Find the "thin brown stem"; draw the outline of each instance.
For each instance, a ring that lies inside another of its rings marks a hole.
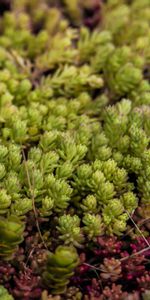
[[[147,247],[139,251],[132,254],[131,255],[120,259],[121,262],[129,259],[130,258],[134,257],[135,256],[142,254],[147,251],[150,250],[150,246],[148,247]]]
[[[132,217],[129,213],[128,211],[125,212],[129,215],[128,216],[136,228],[138,232],[139,232],[145,242],[148,246],[149,248],[150,246],[150,245],[148,241],[145,237],[144,235],[138,226],[134,221]]]
[[[143,225],[149,221],[150,221],[150,217],[147,217],[146,219],[139,221],[138,226],[139,228]],[[133,229],[135,228],[132,228],[128,230],[126,234],[123,235],[123,238],[128,235],[135,230]]]
[[[26,172],[27,178],[28,183],[31,196],[32,202],[32,206],[35,218],[36,226],[41,240],[45,248],[48,249],[46,244],[43,238],[40,228],[38,220],[38,215],[37,210],[35,206],[35,201],[34,190],[33,185],[34,187],[34,176],[31,184],[31,181],[27,165],[26,160],[25,154],[23,148],[22,150],[23,158]]]

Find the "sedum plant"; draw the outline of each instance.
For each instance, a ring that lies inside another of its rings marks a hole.
[[[7,260],[13,258],[25,235],[25,225],[31,225],[29,221],[33,213],[39,236],[48,239],[43,243],[50,251],[43,274],[43,281],[55,294],[64,292],[74,269],[79,264],[76,248],[82,249],[86,245],[92,244],[95,238],[105,234],[121,236],[125,233],[128,221],[138,206],[149,207],[150,191],[150,108],[149,59],[149,1],[134,0],[131,4],[126,1],[109,0],[101,6],[103,15],[100,26],[92,31],[84,26],[77,27],[83,22],[84,9],[89,12],[91,5],[90,1],[57,1],[46,1],[12,0],[11,9],[4,13],[0,20],[0,183],[0,257]],[[61,3],[63,13],[58,7]]]
[[[0,287],[0,299],[5,300],[13,300],[14,299],[2,285]]]
[[[0,257],[2,258],[11,259],[13,254],[17,249],[18,245],[23,241],[23,233],[25,228],[23,222],[16,216],[10,216],[7,218],[1,217],[0,220],[0,246],[1,244],[0,251]]]
[[[73,271],[75,267],[79,264],[79,259],[76,251],[75,248],[71,247],[64,246],[60,246],[56,248],[55,253],[48,253],[47,260],[47,268],[43,273],[43,279],[46,284],[50,287],[52,288],[53,295],[54,294],[64,293],[66,289],[66,287],[69,282],[69,278],[73,275]]]
[[[102,126],[99,119],[91,116],[91,109],[95,110],[95,103],[91,101],[85,94],[81,94],[80,98],[70,101],[61,98],[57,100],[57,109],[55,109],[53,100],[49,101],[49,108],[43,120],[43,128],[48,128],[40,135],[38,145],[29,148],[27,158],[20,161],[25,150],[13,139],[8,145],[8,138],[5,138],[6,148],[5,160],[2,164],[2,178],[1,183],[2,191],[1,200],[4,208],[1,213],[5,216],[9,211],[18,216],[22,216],[32,209],[33,201],[33,197],[37,209],[42,216],[53,216],[56,212],[58,219],[58,232],[60,232],[60,237],[64,242],[76,244],[84,241],[84,234],[91,238],[104,232],[120,234],[125,230],[128,217],[127,213],[132,213],[138,205],[138,199],[139,195],[134,192],[134,183],[130,181],[129,177],[131,170],[136,174],[140,195],[142,192],[140,189],[140,181],[143,173],[137,172],[136,167],[136,162],[140,163],[141,169],[144,162],[140,156],[143,150],[145,156],[148,150],[148,137],[142,127],[142,122],[139,126],[135,119],[135,124],[129,125],[128,115],[139,115],[132,110],[130,100],[124,100],[115,106],[108,107],[100,117],[104,121]],[[74,210],[74,216],[72,216],[65,211],[71,206]],[[139,151],[136,145],[136,139],[139,146],[139,134],[141,138]],[[84,103],[85,114],[82,113],[84,98],[87,102]],[[75,109],[73,114],[72,110],[75,106],[77,110],[75,115]],[[85,227],[80,226],[81,219]],[[8,172],[11,168],[12,175]],[[120,127],[119,118],[122,125]],[[81,122],[85,122],[80,127]],[[31,143],[29,138],[27,143]],[[95,224],[95,229],[93,229],[93,224]],[[90,107],[90,116],[88,107]],[[111,121],[111,127],[108,126]],[[91,200],[93,204],[89,204]],[[121,114],[119,117],[119,110]],[[119,142],[117,145],[117,138]],[[75,236],[73,233],[75,229]]]

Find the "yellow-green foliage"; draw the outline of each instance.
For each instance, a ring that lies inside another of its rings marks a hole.
[[[150,85],[143,72],[149,67],[149,1],[134,0],[130,5],[123,1],[111,0],[104,4],[102,10],[103,16],[101,26],[92,31],[84,27],[74,28],[69,25],[69,20],[55,6],[52,0],[49,6],[47,1],[12,0],[12,10],[4,13],[0,20],[0,183],[0,245],[0,255],[6,258],[11,256],[23,239],[24,226],[23,219],[33,208],[34,203],[38,216],[48,219],[50,238],[53,238],[53,225],[59,243],[64,243],[67,247],[74,246],[79,247],[87,241],[105,233],[120,235],[125,231],[129,215],[133,213],[139,203],[149,205],[150,193],[150,150],[149,146],[150,138],[150,123],[149,119],[150,111]],[[81,9],[79,1],[61,1],[72,21],[78,20],[81,25],[82,19],[77,7]]]

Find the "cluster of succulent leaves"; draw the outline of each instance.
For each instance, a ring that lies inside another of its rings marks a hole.
[[[68,21],[54,5],[53,1],[22,1],[12,0],[11,9],[0,18],[0,177],[0,256],[4,259],[10,259],[15,252],[18,245],[22,242],[25,228],[25,218],[31,210],[36,211],[36,217],[48,218],[50,223],[54,222],[56,226],[55,231],[59,244],[65,245],[63,250],[69,247],[71,253],[72,246],[79,247],[98,236],[105,234],[116,235],[122,235],[126,231],[127,222],[139,204],[149,206],[150,192],[150,84],[145,74],[150,62],[149,52],[150,48],[150,11],[149,0],[134,0],[130,5],[124,1],[110,0],[103,4],[103,17],[101,25],[92,32],[83,26],[79,28],[71,27]],[[58,292],[64,287],[72,273],[72,264],[62,284],[59,272],[62,274],[61,266],[50,266],[45,276],[49,283],[49,287],[53,286],[55,280],[51,273],[51,268],[58,268]],[[76,25],[80,25],[79,1],[62,1],[71,17],[72,22]],[[49,226],[50,239],[53,238],[53,229]]]
[[[3,300],[13,300],[14,299],[3,286],[0,285],[0,299]]]
[[[70,277],[74,274],[74,270],[76,266],[77,266],[79,262],[79,258],[76,250],[73,248],[65,246],[60,246],[56,249],[55,253],[49,253],[47,263],[47,269],[43,274],[43,276],[44,280],[48,287],[51,287],[52,291],[52,294],[64,293],[67,285],[69,282]]]
[[[138,300],[143,299],[149,299],[150,291],[150,281],[149,262],[150,252],[148,248],[141,252],[146,247],[146,243],[142,237],[129,238],[129,236],[122,240],[115,236],[111,237],[108,236],[98,237],[88,251],[88,252],[84,249],[80,256],[82,264],[76,269],[76,275],[71,279],[72,285],[81,286],[86,296],[82,298],[85,300],[97,299],[102,300],[106,299],[113,300],[117,298],[121,300],[136,299]],[[148,242],[150,239],[148,236]],[[139,255],[135,255],[139,252]]]

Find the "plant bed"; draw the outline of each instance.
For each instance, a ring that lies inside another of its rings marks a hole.
[[[81,1],[23,0],[1,1],[0,33],[0,300],[20,299],[25,300],[35,299],[48,300],[150,300],[150,82],[149,70],[150,62],[150,0],[135,0],[131,1],[115,0],[102,1],[92,0]]]

